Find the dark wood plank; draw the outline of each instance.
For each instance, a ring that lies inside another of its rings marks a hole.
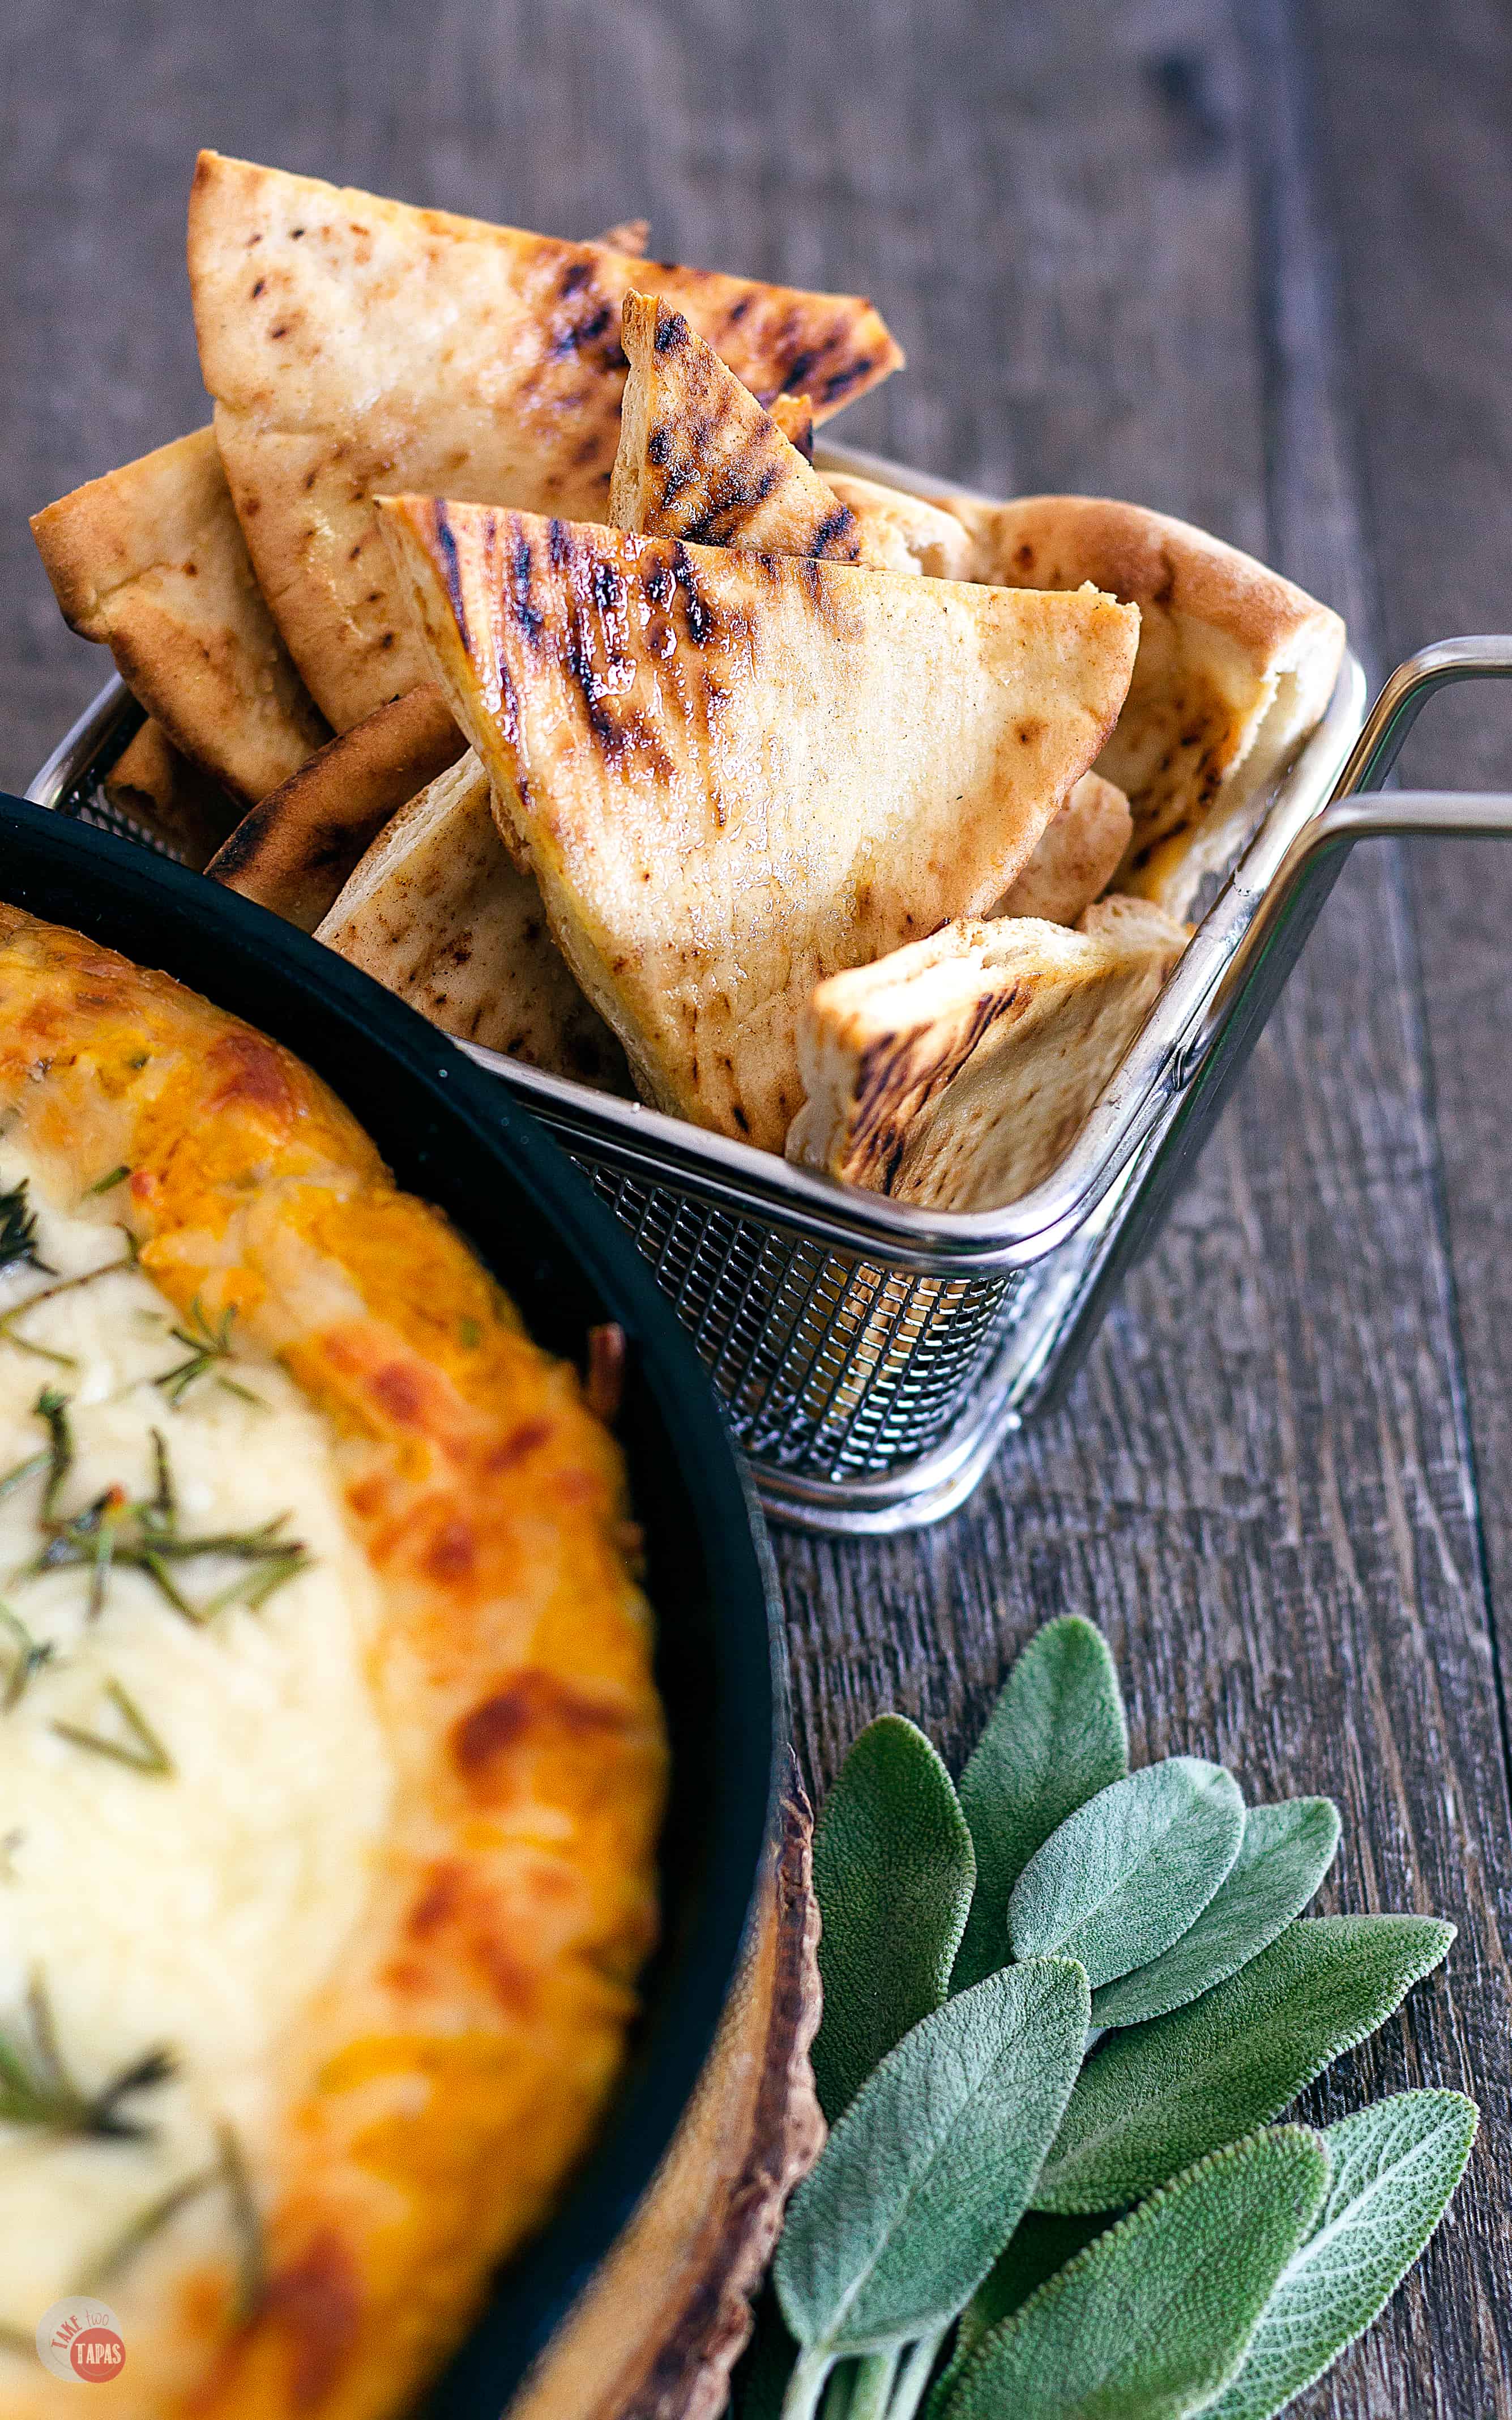
[[[1480,167],[1494,149],[1498,18],[1455,0],[1434,75],[1438,183],[1390,189],[1427,54],[1405,10],[1319,5],[1308,26],[1323,84],[1319,117],[1285,0],[1128,0],[1103,11],[873,0],[842,12],[714,0],[631,11],[591,0],[438,0],[420,40],[405,12],[246,0],[234,29],[183,0],[137,0],[70,25],[66,54],[46,0],[12,0],[0,148],[2,206],[23,238],[0,265],[4,387],[0,774],[22,781],[100,676],[100,658],[62,632],[21,521],[24,510],[201,416],[181,261],[183,194],[198,140],[454,207],[571,231],[645,209],[659,248],[798,281],[869,287],[910,349],[911,370],[857,411],[845,433],[987,485],[1103,489],[1170,507],[1256,548],[1341,606],[1369,644],[1402,645],[1401,594],[1429,625],[1452,600],[1467,537],[1489,581],[1498,527],[1462,508],[1464,470],[1500,458],[1484,415],[1497,375],[1469,368],[1458,464],[1409,442],[1411,411],[1447,340],[1462,344],[1507,222],[1490,208],[1421,255],[1423,285],[1446,273],[1451,235],[1481,266],[1395,327],[1358,292],[1377,248],[1399,246],[1455,186],[1454,111],[1470,110]],[[940,1530],[864,1547],[782,1541],[801,1743],[820,1779],[872,1712],[899,1704],[961,1754],[1011,1655],[1041,1619],[1073,1606],[1103,1621],[1124,1668],[1139,1754],[1216,1748],[1259,1795],[1329,1787],[1348,1815],[1339,1904],[1442,1907],[1464,1927],[1451,1969],[1350,2072],[1350,2099],[1419,2080],[1477,2083],[1493,2121],[1459,2214],[1383,2329],[1301,2408],[1311,2414],[1509,2414],[1508,2220],[1492,2187],[1507,2106],[1507,1785],[1456,1317],[1467,1335],[1475,1437],[1484,1458],[1498,1413],[1493,1325],[1473,1328],[1464,1287],[1494,1255],[1498,1132],[1469,1097],[1434,1125],[1413,930],[1401,872],[1383,855],[1350,870],[1191,1191],[1119,1307],[1064,1414],[1008,1447],[975,1505]],[[1443,1034],[1474,1009],[1472,980],[1431,1002],[1444,1101]],[[1449,1154],[1458,1300],[1441,1220],[1441,1140]],[[1495,924],[1473,928],[1484,991]],[[1347,90],[1374,47],[1374,85]]]

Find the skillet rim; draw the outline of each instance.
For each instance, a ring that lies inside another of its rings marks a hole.
[[[433,1200],[448,1131],[545,1225],[557,1252],[626,1331],[638,1398],[663,1434],[622,1438],[634,1461],[661,1444],[702,1568],[705,1640],[693,1615],[692,1645],[705,1651],[714,1689],[700,1756],[674,1755],[674,1805],[680,1762],[701,1765],[706,1776],[708,1826],[696,1870],[686,1857],[679,1921],[654,1962],[639,2040],[597,2142],[569,2183],[556,2214],[500,2273],[477,2323],[422,2400],[427,2420],[495,2420],[648,2188],[692,2096],[738,1968],[772,1825],[779,1756],[786,1737],[786,1675],[780,1596],[761,1511],[726,1433],[715,1391],[691,1343],[632,1242],[533,1116],[440,1032],[376,981],[268,910],[137,845],[0,792],[0,898],[165,972],[285,1044],[346,1100],[356,1062],[393,1079],[394,1118],[420,1105],[427,1124],[397,1148],[370,1106],[356,1111],[405,1187]],[[517,1287],[486,1239],[498,1209],[479,1197],[474,1219],[443,1198],[440,1204],[513,1297]],[[338,1041],[354,1056],[330,1063]]]

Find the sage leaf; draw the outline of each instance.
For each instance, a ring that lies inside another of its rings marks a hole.
[[[1071,1961],[1034,1961],[1001,1971],[922,2019],[872,2076],[835,2127],[824,2153],[791,2202],[773,2273],[783,2317],[804,2351],[806,2376],[813,2376],[813,2358],[881,2351],[943,2329],[972,2295],[1016,2226],[1066,2103],[1081,2058],[1089,1998],[1084,1972]]]
[[[1336,1854],[1340,1829],[1338,1810],[1330,1799],[1318,1797],[1248,1808],[1238,1856],[1224,1882],[1192,1927],[1157,1960],[1101,1987],[1092,1997],[1093,2024],[1103,2028],[1143,2022],[1182,2006],[1227,1978],[1273,1941],[1311,1900]]]
[[[1082,2250],[1117,2222],[1112,2213],[1057,2215],[1026,2211],[992,2269],[960,2316],[951,2367],[960,2370],[978,2344]]]
[[[1195,2160],[1273,2118],[1335,2057],[1376,2029],[1399,2004],[1409,1988],[1443,1961],[1456,1928],[1432,1917],[1367,1916],[1301,1919],[1233,1977],[1187,2007],[1104,2040],[1083,2070],[1033,2197],[1036,2208],[1065,2212],[1119,2207],[1136,2200]]]
[[[810,2053],[821,2106],[833,2124],[872,2071],[916,2024],[945,2000],[973,1888],[975,1867],[971,1838],[949,1773],[933,1745],[911,1722],[891,1714],[872,1724],[856,1741],[820,1817],[813,1841],[813,1883],[823,1922],[818,1956],[823,1991],[823,2019]]]
[[[1035,1854],[1014,1886],[1009,1904],[1009,1930],[1015,1957],[1064,1954],[1083,1963],[1094,1989],[1160,1956],[1195,1923],[1236,1861],[1245,1823],[1242,1797],[1231,1775],[1205,1760],[1179,1757],[1139,1770],[1104,1789],[1066,1820]]]
[[[1127,1771],[1127,1730],[1117,1675],[1105,1641],[1091,1623],[1079,1616],[1065,1616],[1042,1627],[1017,1659],[960,1782],[960,1802],[975,1845],[978,1882],[952,1980],[953,1990],[964,1990],[1005,1963],[1010,1954],[1007,1908],[1013,1885],[1034,1854],[1069,1815]]]
[[[1196,2164],[1094,2242],[977,2347],[942,2406],[943,2420],[1175,2420],[1201,2409],[1235,2372],[1278,2276],[1311,2224],[1328,2182],[1328,2155],[1319,2136],[1301,2127],[1261,2133]]]
[[[1271,2420],[1370,2324],[1425,2246],[1452,2196],[1470,2153],[1479,2118],[1474,2103],[1455,2091],[1404,2092],[1363,2109],[1324,2131],[1333,2164],[1333,2178],[1313,2232],[1284,2269],[1237,2375],[1211,2409],[1212,2420]]]

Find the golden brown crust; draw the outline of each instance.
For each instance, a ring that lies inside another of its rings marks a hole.
[[[428,681],[403,697],[394,699],[332,741],[243,818],[205,869],[210,876],[309,931],[325,916],[360,860],[391,817],[463,753],[465,743],[438,685]]]
[[[622,1462],[571,1373],[531,1343],[508,1302],[438,1214],[393,1188],[366,1136],[289,1053],[173,984],[73,935],[0,908],[0,1101],[28,1150],[66,1192],[108,1161],[132,1170],[104,1216],[128,1218],[146,1269],[176,1306],[235,1311],[249,1341],[278,1357],[333,1426],[348,1519],[378,1582],[381,1619],[368,1665],[375,1707],[395,1767],[394,1809],[360,1940],[281,2048],[271,2101],[276,2119],[254,2164],[269,2256],[266,2284],[250,2320],[231,2319],[228,2263],[181,2277],[160,2328],[131,2327],[131,2368],[114,2391],[128,2420],[278,2420],[308,2409],[330,2420],[373,2420],[397,2411],[466,2325],[494,2263],[538,2223],[596,2123],[615,2076],[655,1917],[653,1862],[665,1761],[645,1607],[625,1569]]]
[[[163,841],[177,858],[196,870],[204,867],[239,818],[239,808],[227,792],[173,747],[160,724],[148,717],[101,780],[101,789],[112,807]]]
[[[203,428],[72,491],[31,518],[32,532],[66,620],[80,635],[110,646],[119,673],[179,752],[247,805],[284,781],[330,734],[287,654],[256,584],[210,428]]]
[[[630,290],[623,305],[622,344],[631,365],[622,404],[620,441],[610,481],[607,519],[619,528],[705,545],[736,546],[845,563],[872,561],[852,509],[841,502],[779,425],[682,316],[656,296]]]
[[[1034,853],[994,912],[1001,918],[1033,917],[1070,925],[1106,890],[1127,850],[1133,833],[1129,801],[1120,788],[1095,773],[1088,772],[1074,785],[1062,808],[1047,827]]]
[[[795,1045],[797,1016],[816,980],[877,956],[959,913],[984,911],[1019,870],[1058,803],[1105,739],[1127,688],[1138,617],[1105,597],[1028,597],[786,557],[695,545],[409,497],[382,504],[439,676],[488,771],[499,814],[528,849],[555,937],[583,989],[624,1042],[638,1083],[661,1108],[779,1151],[801,1098]]]
[[[653,287],[700,333],[763,400],[787,388],[809,393],[823,419],[887,376],[903,356],[865,298],[804,293],[426,210],[205,152],[198,163],[190,209],[189,265],[201,362],[232,492],[262,588],[294,657],[332,723],[343,728],[427,675],[376,528],[372,496],[407,489],[453,493],[570,517],[602,516],[618,438],[624,366],[619,311],[629,287]]]
[[[629,2226],[559,2331],[511,2408],[511,2420],[715,2420],[727,2400],[729,2373],[749,2336],[750,2301],[769,2260],[785,2202],[822,2149],[825,2132],[808,2055],[822,2009],[817,1963],[818,1911],[811,1888],[811,1815],[795,1771],[784,1793],[779,1833],[759,1901],[747,1954],[726,2007],[716,2044],[668,2156]]]
[[[1321,717],[1336,678],[1346,635],[1341,618],[1279,575],[1191,524],[1140,506],[1098,497],[1037,496],[1001,504],[956,496],[938,499],[971,535],[971,577],[1008,585],[1073,587],[1086,579],[1141,607],[1141,650],[1119,728],[1097,768],[1128,793],[1134,818],[1134,839],[1119,876],[1120,883],[1182,914],[1204,874],[1221,869],[1246,837],[1259,796]]]
[[[550,935],[538,884],[510,857],[494,821],[488,780],[471,751],[395,814],[374,843],[318,927],[316,936],[450,1033],[563,1076],[626,1094],[631,1088],[621,1047],[579,988]]]
[[[1087,910],[1076,932],[1036,919],[959,922],[878,963],[837,976],[815,988],[800,1026],[800,1050],[808,1099],[788,1138],[788,1157],[870,1188],[939,1210],[983,1211],[1016,1200],[1053,1171],[1126,1053],[1186,939],[1185,930],[1152,903],[1115,897]]]

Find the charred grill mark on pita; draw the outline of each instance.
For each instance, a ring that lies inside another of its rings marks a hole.
[[[437,543],[441,557],[448,596],[455,619],[460,641],[465,651],[471,652],[471,645],[456,538],[445,503],[438,503],[433,509],[433,520]]]

